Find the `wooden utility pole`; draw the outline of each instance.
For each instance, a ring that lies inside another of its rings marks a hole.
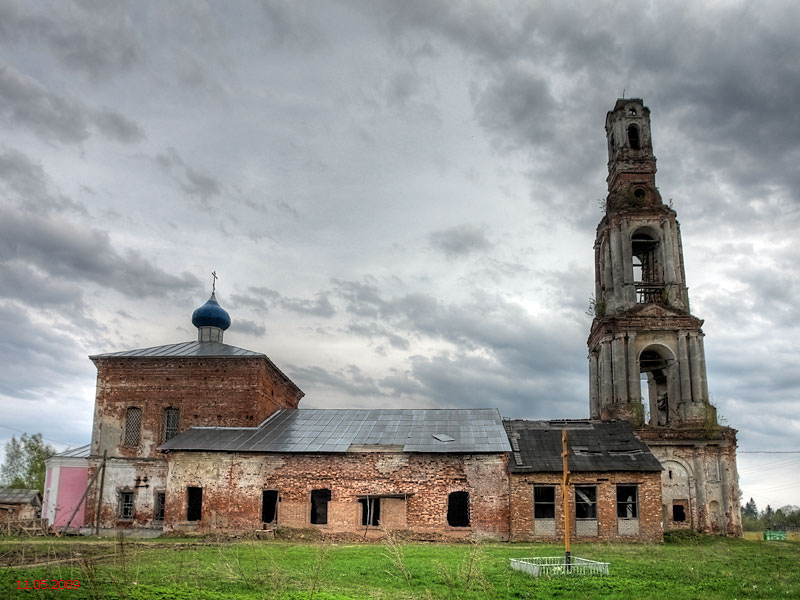
[[[567,570],[570,570],[571,555],[570,550],[570,524],[569,501],[569,495],[568,491],[570,471],[568,465],[568,457],[569,451],[567,445],[567,432],[565,428],[562,432],[562,454],[563,470],[562,495],[565,547],[565,562]]]
[[[102,498],[104,486],[105,473],[107,457],[107,450],[104,450],[103,461],[101,466],[102,470],[100,481],[98,496],[97,511],[95,525],[95,535],[99,535],[100,522],[100,518],[102,505]]]

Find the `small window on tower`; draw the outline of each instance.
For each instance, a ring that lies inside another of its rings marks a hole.
[[[635,107],[633,106],[631,106],[628,110],[628,114],[632,116],[636,116],[637,115],[637,111]]]
[[[640,143],[639,128],[634,124],[632,124],[627,128],[629,145],[632,150],[640,150]]]

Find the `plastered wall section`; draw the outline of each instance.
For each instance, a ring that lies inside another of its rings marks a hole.
[[[643,541],[654,542],[663,540],[662,519],[661,475],[657,472],[618,472],[596,473],[575,473],[571,475],[570,496],[570,525],[571,539],[590,541]],[[512,473],[510,483],[511,541],[555,540],[564,538],[563,514],[562,477],[560,473],[536,473],[526,474]],[[593,485],[597,487],[597,516],[596,523],[575,520],[575,500],[574,489],[575,485]],[[618,519],[616,489],[617,485],[638,485],[639,516],[636,524]],[[556,502],[555,509],[555,519],[545,519],[539,524],[534,517],[534,485],[554,485]]]
[[[165,530],[261,529],[262,490],[279,490],[277,525],[298,528],[314,527],[329,533],[362,532],[360,496],[371,495],[400,496],[381,499],[381,527],[434,533],[452,537],[486,537],[507,538],[509,517],[507,454],[490,454],[482,455],[387,453],[297,454],[252,454],[175,452],[169,454]],[[470,527],[450,527],[447,522],[448,495],[455,491],[467,491],[470,496]],[[327,525],[311,524],[310,498],[312,489],[331,490]],[[202,519],[198,522],[187,522],[187,490],[189,486],[202,488]]]
[[[714,426],[707,430],[695,429],[644,428],[637,430],[637,434],[648,446],[664,467],[662,475],[663,497],[662,509],[665,530],[690,528],[700,532],[736,536],[742,536],[738,476],[736,457],[736,431],[727,427]],[[673,519],[673,504],[684,504],[687,508],[685,521],[676,523]]]

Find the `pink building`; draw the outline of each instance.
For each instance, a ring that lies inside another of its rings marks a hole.
[[[87,486],[88,460],[90,445],[86,445],[55,455],[46,461],[46,476],[44,497],[42,507],[42,517],[48,519],[48,525],[58,527],[65,527],[82,498]],[[83,502],[72,520],[69,528],[80,528],[84,526],[85,502]]]

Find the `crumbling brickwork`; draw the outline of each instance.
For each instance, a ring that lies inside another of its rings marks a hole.
[[[262,490],[279,490],[276,525],[296,528],[315,527],[327,533],[363,533],[361,497],[380,496],[380,527],[455,537],[508,537],[509,518],[507,454],[472,455],[375,452],[331,454],[250,454],[195,452],[169,453],[165,526],[166,530],[261,529]],[[457,491],[469,492],[469,527],[448,526],[448,495]],[[325,488],[331,491],[326,524],[316,525],[311,522],[311,491]],[[187,521],[187,487],[202,487],[202,519],[196,523]]]
[[[706,533],[742,536],[738,478],[736,462],[736,430],[711,424],[707,429],[687,428],[680,429],[640,428],[636,433],[648,446],[664,467],[662,475],[664,524],[665,530],[689,528]],[[672,507],[676,504],[686,504],[686,521],[674,521]]]
[[[570,488],[570,526],[571,538],[580,541],[661,541],[663,537],[662,524],[661,476],[656,472],[572,473]],[[542,473],[520,474],[511,474],[510,485],[511,541],[555,540],[563,538],[563,499],[561,487],[562,476],[558,473]],[[555,517],[538,528],[534,514],[534,489],[536,485],[555,486]],[[597,486],[597,520],[575,520],[575,486]],[[638,494],[638,518],[624,524],[617,514],[617,485],[636,486]]]
[[[196,426],[256,426],[277,410],[296,408],[303,393],[264,356],[232,357],[102,357],[92,357],[98,370],[91,452],[88,477],[92,477],[102,462],[103,452],[108,455],[100,523],[102,527],[161,527],[161,522],[153,522],[155,490],[165,490],[166,459],[156,448],[165,440],[166,409],[177,409],[177,432]],[[136,444],[126,443],[126,422],[131,406],[140,410]],[[118,519],[120,493],[133,491],[134,519]],[[93,486],[87,498],[86,520],[92,524],[96,517],[98,486]]]

